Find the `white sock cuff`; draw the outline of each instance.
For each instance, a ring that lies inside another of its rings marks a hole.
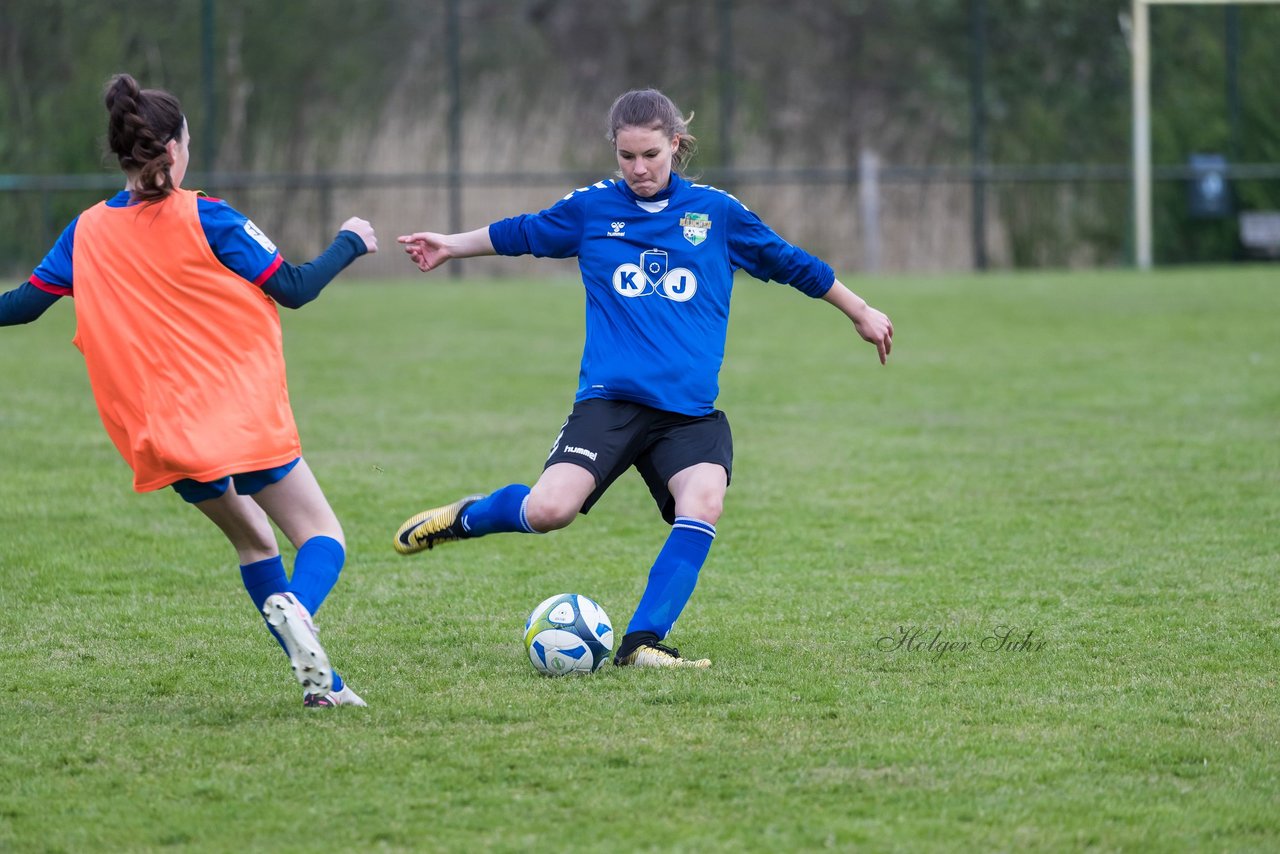
[[[522,500],[519,513],[519,521],[523,531],[527,533],[536,534],[545,533],[535,530],[529,523],[527,517],[527,504],[530,497],[526,494]]]
[[[714,539],[716,535],[716,530],[715,526],[707,522],[690,517],[677,516],[672,525],[673,530],[678,528],[694,530],[706,534]]]

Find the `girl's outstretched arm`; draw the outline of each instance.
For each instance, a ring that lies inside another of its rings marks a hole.
[[[38,318],[59,299],[60,295],[50,293],[39,288],[27,281],[16,288],[0,296],[0,326],[16,325],[30,323]]]
[[[399,237],[397,241],[404,246],[406,252],[421,271],[427,272],[440,266],[450,259],[495,255],[496,252],[489,234],[489,226],[469,232],[448,235],[430,232],[420,232]]]
[[[867,304],[865,300],[850,290],[837,279],[822,298],[838,308],[853,322],[856,330],[864,340],[876,346],[881,363],[885,364],[892,347],[893,326],[888,316]]]

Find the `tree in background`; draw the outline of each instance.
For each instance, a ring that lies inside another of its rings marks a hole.
[[[823,167],[853,171],[862,148],[874,149],[886,165],[967,166],[970,162],[970,16],[977,0],[792,0],[631,0],[604,4],[589,0],[460,0],[458,53],[464,99],[464,172],[612,171],[600,120],[614,94],[632,86],[656,85],[693,110],[702,152],[694,164],[712,176],[725,164],[751,169]],[[204,2],[171,3],[158,27],[153,5],[132,0],[97,5],[66,0],[26,0],[0,5],[0,173],[109,173],[103,164],[101,85],[121,69],[180,94],[192,125],[196,173],[250,171],[315,173],[441,172],[448,166],[445,127],[450,87],[445,0],[368,0],[355,7],[332,0],[269,3],[213,0],[212,68],[203,67]],[[1129,54],[1122,23],[1127,1],[986,0],[986,147],[989,164],[1129,164]],[[1156,163],[1183,164],[1191,151],[1223,151],[1236,162],[1280,162],[1276,73],[1280,6],[1241,8],[1240,120],[1231,139],[1223,81],[1223,9],[1158,7],[1153,15],[1153,138]],[[1124,263],[1132,208],[1126,182],[997,184],[990,195],[992,259],[996,265],[1026,266]],[[0,267],[27,270],[64,222],[104,192],[6,194],[0,212]],[[856,263],[855,187],[825,184],[794,189],[804,203],[772,219],[793,224],[793,237],[847,265]],[[1217,233],[1186,218],[1185,187],[1162,183],[1157,191],[1157,258],[1170,261],[1231,257],[1235,224],[1219,224]],[[964,184],[916,187],[902,210],[918,230],[904,239],[923,255],[918,233],[946,229],[967,234],[967,205],[926,205],[932,193],[966,199]],[[264,227],[287,238],[284,214],[316,202],[285,187],[269,199],[240,200],[264,212]],[[514,188],[467,191],[472,216],[521,206]],[[1280,208],[1278,183],[1257,181],[1235,187],[1243,208]],[[934,266],[963,269],[971,259],[944,241]],[[779,204],[787,195],[780,186],[743,188],[757,204]],[[732,56],[723,70],[720,12],[731,9]],[[212,81],[212,112],[206,108],[206,78]]]

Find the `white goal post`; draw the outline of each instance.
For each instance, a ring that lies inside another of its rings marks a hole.
[[[1148,270],[1153,265],[1152,189],[1151,138],[1150,133],[1150,42],[1149,7],[1156,5],[1236,5],[1280,2],[1280,0],[1132,0],[1132,177],[1134,198],[1135,260],[1139,269]]]

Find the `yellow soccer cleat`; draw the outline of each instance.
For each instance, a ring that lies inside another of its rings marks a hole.
[[[708,668],[712,665],[709,659],[694,660],[682,658],[677,649],[654,642],[645,642],[638,646],[624,658],[615,659],[616,666],[693,668],[702,669]]]
[[[399,528],[393,544],[396,551],[405,555],[431,549],[439,544],[463,539],[468,536],[460,521],[461,514],[467,507],[486,496],[481,494],[467,496],[448,505],[427,510],[410,518]]]

